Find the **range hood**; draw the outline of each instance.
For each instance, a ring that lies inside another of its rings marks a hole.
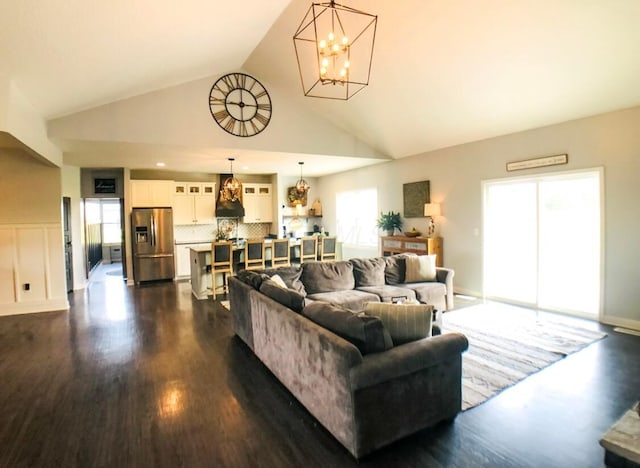
[[[244,217],[245,211],[240,198],[233,201],[226,200],[222,195],[222,188],[225,180],[234,175],[231,174],[220,174],[219,185],[220,189],[217,196],[215,215],[218,218],[237,218]],[[241,191],[240,190],[242,196],[242,189]]]

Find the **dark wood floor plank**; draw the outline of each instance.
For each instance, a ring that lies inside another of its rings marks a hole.
[[[610,336],[532,376],[485,403],[458,416],[456,422],[421,431],[356,462],[292,396],[232,332],[230,313],[215,302],[194,300],[187,283],[159,283],[129,288],[113,277],[70,295],[71,311],[0,317],[0,467],[96,466],[221,467],[351,466],[512,467],[603,467],[604,453],[597,440],[640,396],[640,337],[614,333],[610,327],[600,326]]]

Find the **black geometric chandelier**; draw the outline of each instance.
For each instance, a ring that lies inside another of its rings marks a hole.
[[[305,96],[333,99],[347,100],[368,85],[369,81],[377,23],[377,16],[329,1],[325,3],[313,3],[307,12],[293,38],[300,75]]]

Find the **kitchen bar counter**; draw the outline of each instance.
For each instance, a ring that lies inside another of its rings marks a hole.
[[[198,246],[190,248],[191,281],[192,289],[192,294],[198,299],[205,299],[212,294],[212,277],[210,269],[211,261],[211,245],[206,246]],[[244,245],[240,246],[234,244],[233,248],[234,252],[234,263],[241,263],[244,259],[243,253],[244,251]],[[271,257],[271,239],[265,239],[265,257],[268,261]],[[290,248],[295,249],[299,252],[300,240],[290,240]],[[216,274],[216,284],[222,286],[222,274]],[[299,253],[296,255],[294,250],[292,258],[299,257]]]

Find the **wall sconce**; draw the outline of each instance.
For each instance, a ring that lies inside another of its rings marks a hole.
[[[428,233],[428,237],[432,237],[435,231],[435,224],[433,220],[433,216],[441,216],[441,205],[438,203],[425,203],[424,206],[424,216],[429,218]]]

